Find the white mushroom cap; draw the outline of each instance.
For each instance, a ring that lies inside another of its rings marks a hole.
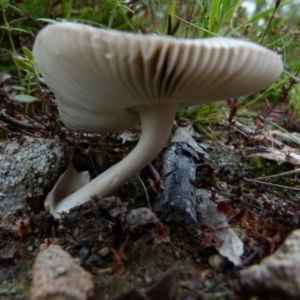
[[[228,38],[216,38],[187,40],[161,36],[136,34],[100,29],[78,23],[61,23],[48,26],[39,33],[34,46],[34,56],[39,69],[48,85],[55,94],[58,104],[61,117],[67,126],[78,130],[98,132],[111,132],[125,129],[139,122],[139,118],[131,108],[137,105],[160,103],[176,103],[182,106],[188,106],[245,95],[258,90],[271,83],[281,74],[283,66],[279,55],[261,46],[249,42]]]
[[[125,159],[99,176],[77,192],[57,203],[53,203],[51,210],[53,214],[68,210],[73,207],[89,200],[92,195],[107,196],[111,194],[150,162],[162,149],[168,138],[178,106],[188,106],[245,95],[258,90],[273,82],[282,72],[283,66],[280,56],[274,52],[256,44],[229,38],[195,39],[186,40],[150,35],[135,34],[95,28],[87,25],[72,23],[62,23],[54,25],[49,25],[38,34],[33,51],[36,63],[46,82],[55,95],[62,120],[68,127],[88,132],[113,132],[125,129],[141,121],[142,133],[138,145]]]

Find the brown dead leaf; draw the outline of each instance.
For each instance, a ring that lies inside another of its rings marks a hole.
[[[174,266],[170,268],[169,268],[157,282],[152,286],[147,289],[146,292],[147,295],[150,300],[175,300],[179,284],[180,271],[179,271],[178,267]]]
[[[114,275],[121,278],[123,276],[124,272],[124,264],[120,256],[119,256],[114,252],[113,265],[111,269],[113,271]]]
[[[138,290],[134,288],[123,294],[113,299],[114,300],[145,300],[149,300],[149,299],[143,292],[139,291]]]
[[[286,146],[281,149],[277,149],[270,147],[260,147],[247,149],[242,152],[242,153],[245,158],[260,157],[275,161],[279,164],[286,162],[288,162],[296,166],[300,166],[300,157],[299,152],[297,149]]]
[[[160,222],[159,222],[152,228],[151,232],[154,239],[157,244],[164,242],[170,242],[170,231],[169,227]]]
[[[237,266],[242,263],[240,258],[244,251],[244,246],[242,241],[230,227],[230,225],[228,224],[226,216],[218,212],[216,204],[209,200],[206,200],[198,206],[197,210],[199,215],[199,223],[207,228],[211,229],[213,235],[214,243],[212,244],[224,258],[225,257],[235,265]]]
[[[173,143],[180,142],[184,142],[191,146],[193,150],[197,151],[196,152],[205,156],[207,156],[207,154],[198,144],[192,136],[193,132],[193,129],[191,125],[187,125],[189,126],[182,127],[178,127],[174,134],[174,135],[171,141]]]

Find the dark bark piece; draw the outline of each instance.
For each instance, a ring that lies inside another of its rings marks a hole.
[[[165,151],[163,159],[163,167],[162,176],[164,184],[164,191],[159,196],[156,204],[155,211],[158,216],[161,220],[169,222],[172,221],[184,223],[190,225],[197,224],[196,205],[196,189],[193,184],[196,174],[196,163],[198,159],[198,155],[194,149],[185,142],[180,142],[178,143],[174,143]]]
[[[129,291],[115,298],[112,299],[115,300],[148,300],[150,299],[142,292],[134,288]]]
[[[179,286],[180,272],[179,268],[176,265],[169,268],[156,283],[148,288],[144,291],[140,291],[134,288],[117,297],[113,298],[113,300],[171,300],[175,300]]]
[[[146,292],[147,297],[151,300],[175,300],[179,286],[180,272],[179,268],[175,265],[175,266],[170,267],[156,283],[152,286],[147,289]]]

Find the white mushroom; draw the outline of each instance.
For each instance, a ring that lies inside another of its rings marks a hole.
[[[87,201],[94,195],[105,197],[113,193],[157,156],[167,141],[178,106],[188,106],[245,95],[258,90],[273,82],[281,73],[283,68],[281,57],[272,51],[253,43],[229,38],[191,39],[176,39],[169,37],[136,34],[100,29],[85,25],[67,22],[48,26],[39,33],[36,39],[33,51],[36,63],[46,82],[55,95],[61,118],[68,127],[83,131],[104,133],[120,131],[141,122],[142,133],[136,148],[121,161],[100,175],[78,191],[57,203],[52,203],[51,211],[55,215]]]

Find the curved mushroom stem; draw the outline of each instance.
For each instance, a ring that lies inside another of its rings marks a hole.
[[[133,107],[139,113],[142,127],[142,131],[139,142],[133,150],[121,161],[107,170],[76,192],[61,200],[58,200],[58,203],[50,203],[50,210],[53,215],[57,217],[60,212],[66,212],[75,206],[80,205],[90,200],[91,197],[96,195],[100,197],[105,197],[111,195],[125,183],[134,176],[158,155],[166,143],[169,137],[176,112],[178,104],[171,103],[169,104],[162,104],[144,105]]]

